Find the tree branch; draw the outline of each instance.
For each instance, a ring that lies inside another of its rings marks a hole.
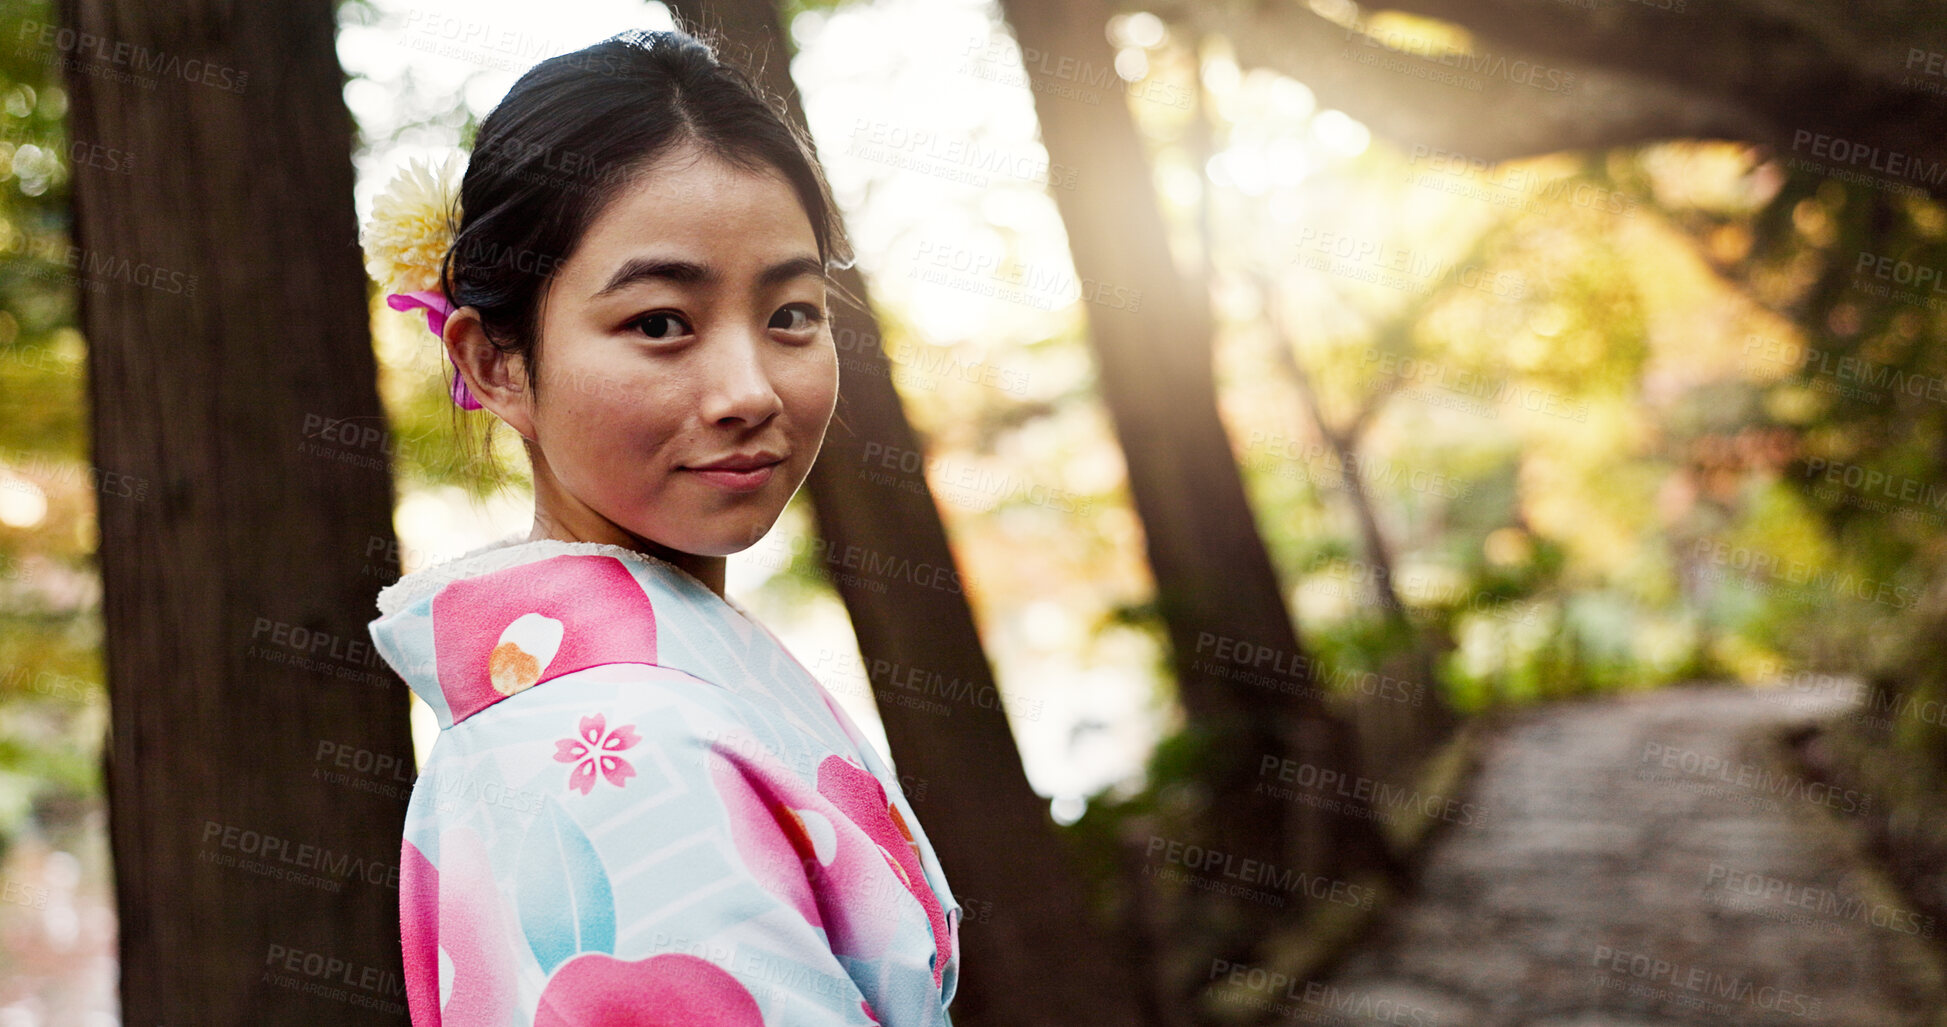
[[[1610,0],[1594,11],[1569,0],[1391,0],[1400,11],[1452,22],[1476,34],[1471,54],[1434,57],[1390,48],[1384,40],[1322,18],[1298,0],[1243,0],[1229,5],[1170,0],[1152,9],[1170,19],[1228,39],[1243,67],[1266,67],[1305,81],[1323,104],[1346,111],[1403,149],[1446,151],[1489,162],[1565,150],[1590,150],[1683,138],[1726,139],[1764,144],[1797,157],[1947,196],[1947,60],[1929,65],[1930,55],[1947,53],[1947,19],[1888,0],[1848,5],[1801,0],[1685,0],[1687,12]]]

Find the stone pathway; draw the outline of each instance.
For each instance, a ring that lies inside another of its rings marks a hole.
[[[1265,1023],[1387,1024],[1393,1027],[1649,1027],[1653,1025],[1947,1025],[1947,993],[1936,949],[1946,928],[1913,914],[1862,856],[1844,814],[1874,800],[1805,779],[1766,738],[1791,724],[1831,712],[1846,700],[1735,689],[1680,689],[1533,711],[1490,741],[1469,798],[1480,811],[1471,824],[1451,823],[1430,848],[1418,893],[1395,907],[1363,946],[1324,981],[1292,989]]]

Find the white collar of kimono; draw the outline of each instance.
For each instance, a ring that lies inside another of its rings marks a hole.
[[[449,560],[405,575],[378,593],[377,604],[381,614],[391,616],[421,599],[436,594],[451,582],[559,555],[605,555],[662,565],[689,577],[689,573],[660,558],[624,547],[606,543],[545,539],[529,541],[522,535],[512,535]],[[726,596],[726,601],[741,613],[749,613]]]

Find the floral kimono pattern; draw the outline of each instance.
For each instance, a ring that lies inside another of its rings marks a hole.
[[[442,732],[411,793],[401,851],[401,926],[409,1007],[414,1025],[690,1025],[945,1025],[958,980],[960,907],[894,774],[837,704],[773,634],[689,575],[657,559],[612,545],[543,541],[495,545],[406,577],[383,591],[371,633],[380,652],[436,714]]]

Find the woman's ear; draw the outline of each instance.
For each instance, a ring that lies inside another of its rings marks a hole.
[[[532,394],[528,387],[524,362],[519,355],[504,352],[495,347],[488,338],[476,307],[466,306],[453,311],[445,322],[442,340],[447,352],[476,400],[526,439],[534,438],[531,402]]]

